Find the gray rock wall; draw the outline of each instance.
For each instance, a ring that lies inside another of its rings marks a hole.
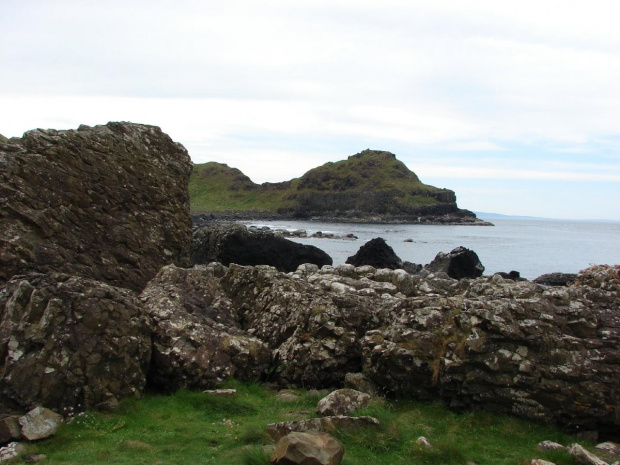
[[[14,138],[0,144],[0,285],[15,275],[31,271],[69,273],[140,291],[165,263],[183,263],[187,257],[190,235],[188,182],[192,166],[186,150],[179,144],[175,143],[157,127],[130,123],[109,123],[104,126],[90,127],[82,126],[77,130],[60,131],[39,129],[26,132],[21,139]]]

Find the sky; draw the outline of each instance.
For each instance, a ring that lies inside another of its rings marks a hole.
[[[186,147],[194,163],[216,161],[240,169],[256,183],[290,180],[323,163],[342,160],[367,148],[391,151],[427,184],[455,190],[459,207],[477,211],[571,219],[620,219],[620,3],[616,0],[466,0],[299,1],[125,0],[2,0],[0,55],[0,134],[11,138],[33,128],[76,129],[80,124],[95,125],[117,120],[156,125]]]

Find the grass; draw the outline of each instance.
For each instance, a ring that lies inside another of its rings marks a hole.
[[[338,193],[357,194],[367,199],[369,193],[389,193],[391,200],[403,208],[425,206],[436,204],[437,200],[434,196],[439,190],[434,187],[423,184],[415,174],[388,152],[364,152],[335,163],[328,163],[308,171],[302,177],[280,183],[255,184],[239,170],[222,164],[213,162],[195,165],[189,182],[190,200],[190,208],[193,213],[238,211],[260,211],[273,213],[298,207],[296,196],[321,195],[328,193]]]
[[[264,427],[269,423],[294,419],[289,412],[310,411],[312,416],[319,398],[302,391],[299,400],[285,402],[278,399],[274,393],[256,384],[246,385],[234,382],[227,386],[238,390],[237,397],[215,398],[201,393],[181,390],[172,395],[147,395],[141,400],[124,400],[118,413],[87,412],[76,416],[71,423],[64,425],[54,437],[28,445],[27,453],[47,455],[43,464],[155,464],[159,465],[188,464],[223,464],[268,465],[272,442]],[[385,401],[357,414],[372,415],[381,421],[382,427],[335,432],[335,436],[346,448],[343,465],[366,464],[412,464],[447,465],[474,462],[478,465],[489,464],[528,464],[532,458],[542,458],[563,465],[573,464],[572,458],[565,453],[543,453],[537,450],[537,444],[545,439],[568,445],[575,440],[557,430],[510,417],[481,412],[453,413],[439,403],[421,403],[408,400]],[[430,449],[415,443],[420,436],[426,437],[433,445]]]

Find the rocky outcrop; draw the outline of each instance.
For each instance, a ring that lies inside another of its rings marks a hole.
[[[180,388],[211,388],[232,377],[247,381],[259,379],[269,366],[271,356],[266,344],[243,331],[237,321],[236,313],[229,298],[221,290],[218,279],[209,276],[214,274],[204,269],[183,269],[170,265],[162,269],[155,279],[151,281],[141,295],[144,307],[154,322],[152,363],[149,379],[152,385],[158,389],[173,390]]]
[[[237,220],[278,219],[312,219],[330,222],[400,223],[421,224],[466,224],[491,225],[478,219],[472,212],[458,208],[455,193],[448,189],[440,189],[422,183],[416,174],[389,152],[378,150],[365,150],[342,161],[322,165],[307,172],[300,178],[278,183],[255,184],[238,170],[215,162],[195,166],[191,181],[194,194],[192,201],[193,211],[222,219]],[[226,198],[231,210],[225,211],[216,199]]]
[[[386,243],[384,239],[379,237],[371,240],[364,244],[354,255],[347,258],[346,263],[356,266],[368,265],[377,268],[382,268],[395,269],[402,268],[403,264],[392,248]]]
[[[62,272],[140,291],[162,266],[169,263],[184,263],[190,240],[190,227],[188,183],[192,167],[187,151],[156,127],[129,123],[109,123],[104,126],[81,126],[76,130],[59,131],[38,129],[26,132],[21,139],[15,138],[0,143],[0,284],[7,281],[14,275],[31,271],[44,272]]]
[[[192,264],[207,264],[213,262],[219,262],[227,265],[231,263],[242,265],[265,265],[274,266],[277,270],[289,272],[296,270],[300,264],[310,263],[320,266],[332,264],[332,260],[325,252],[311,245],[303,245],[283,238],[268,231],[249,231],[245,226],[238,224],[222,224],[199,228],[194,232],[190,251]]]
[[[132,291],[113,287],[101,282],[62,274],[51,273],[16,277],[9,281],[0,294],[0,402],[6,409],[23,411],[39,405],[60,410],[64,408],[91,408],[111,399],[139,395],[145,387],[151,354],[151,325],[137,297]]]
[[[557,272],[551,273],[544,274],[540,276],[533,280],[535,282],[539,284],[550,286],[566,286],[574,282],[577,278],[577,274],[571,273],[564,273]]]
[[[443,272],[453,279],[472,278],[481,277],[485,269],[475,252],[464,247],[459,247],[454,249],[449,253],[439,252],[433,261],[423,268],[431,272]]]

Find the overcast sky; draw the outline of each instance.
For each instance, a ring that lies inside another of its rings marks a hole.
[[[288,180],[328,161],[338,161],[367,148],[391,151],[426,183],[455,190],[460,207],[480,211],[559,218],[620,218],[620,1],[491,0],[271,1],[3,0],[0,21],[0,133],[11,138],[35,127],[65,129],[123,120],[156,125],[187,148],[194,162],[218,161],[240,169],[256,182]]]

